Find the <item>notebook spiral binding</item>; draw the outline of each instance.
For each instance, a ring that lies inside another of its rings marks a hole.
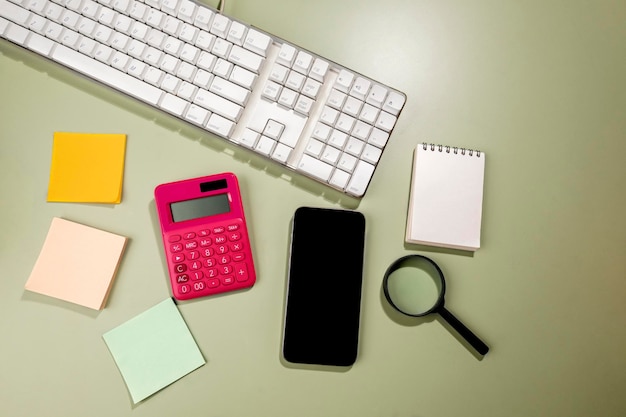
[[[476,150],[456,147],[446,146],[439,144],[428,143],[424,142],[423,145],[423,149],[427,151],[429,146],[432,152],[436,149],[440,152],[444,152],[444,148],[446,153],[450,153],[451,151],[455,154],[461,153],[463,155],[467,154],[472,157],[475,152],[477,157],[481,157],[481,150]]]

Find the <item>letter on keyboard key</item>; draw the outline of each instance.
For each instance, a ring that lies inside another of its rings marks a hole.
[[[103,83],[155,106],[157,105],[163,92],[157,88],[95,60],[83,55],[78,52],[61,45],[57,45],[52,54],[52,59],[73,69],[79,72],[87,75]]]
[[[358,162],[358,163],[346,190],[349,193],[359,197],[363,195],[369,183],[374,171],[374,166],[362,160]]]
[[[298,170],[321,180],[327,182],[333,169],[331,165],[325,163],[308,155],[303,155],[297,167]]]

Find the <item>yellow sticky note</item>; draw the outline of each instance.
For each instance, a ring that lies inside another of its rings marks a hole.
[[[127,241],[126,237],[56,217],[53,219],[42,249],[25,286],[27,290],[70,302],[96,310],[100,310],[104,308]]]
[[[126,134],[98,134],[55,132],[53,139],[52,157],[47,201],[52,202],[111,203],[121,203],[126,141]]]

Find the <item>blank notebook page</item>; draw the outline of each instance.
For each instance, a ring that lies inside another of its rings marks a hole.
[[[411,243],[473,251],[480,247],[480,239],[485,158],[485,153],[445,146],[420,144],[415,150],[409,204],[407,218],[406,241]]]

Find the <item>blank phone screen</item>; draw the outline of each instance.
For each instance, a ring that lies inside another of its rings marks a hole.
[[[295,363],[346,366],[352,365],[356,359],[358,347],[365,232],[365,220],[362,214],[354,211],[300,207],[295,213],[293,222],[283,341],[283,355],[287,361]]]

